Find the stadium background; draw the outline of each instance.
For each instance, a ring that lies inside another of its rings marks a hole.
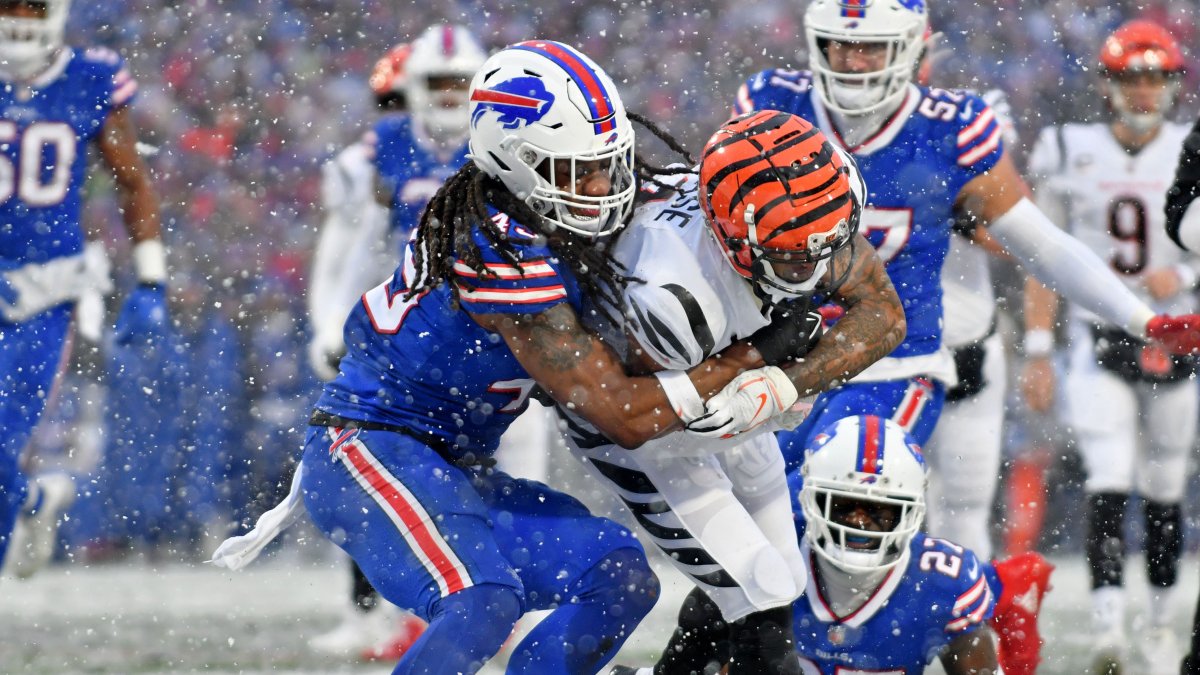
[[[629,108],[650,115],[695,150],[726,116],[734,90],[747,75],[767,66],[803,67],[802,1],[661,1],[504,3],[498,1],[415,3],[374,0],[196,0],[186,3],[114,0],[74,3],[69,31],[72,44],[112,46],[126,57],[141,87],[134,109],[162,203],[172,270],[171,291],[176,328],[163,348],[149,352],[123,351],[106,338],[98,344],[76,342],[72,363],[29,455],[35,469],[66,469],[78,476],[83,493],[63,531],[64,562],[126,561],[136,565],[194,562],[224,533],[251,522],[283,492],[302,439],[303,421],[319,387],[303,356],[307,335],[304,302],[308,264],[319,223],[319,165],[369,126],[373,113],[364,75],[390,45],[410,39],[431,23],[448,20],[469,25],[489,49],[534,36],[573,42],[612,73]],[[1199,3],[1173,1],[995,0],[978,4],[939,2],[932,6],[933,25],[942,33],[933,80],[941,86],[1006,89],[1022,139],[1029,142],[1044,123],[1102,117],[1103,104],[1095,86],[1095,56],[1102,37],[1125,19],[1144,16],[1165,23],[1193,54],[1176,118],[1192,120],[1200,107]],[[1078,462],[1064,437],[1054,436],[1060,445],[1043,548],[1062,555],[1078,551]],[[91,233],[110,244],[118,282],[117,302],[130,284],[127,247],[110,183],[96,171],[84,217]],[[70,591],[59,569],[47,589],[27,586],[13,597]],[[1188,512],[1188,546],[1196,549],[1195,502]],[[1017,424],[1012,446],[1029,442]],[[291,627],[317,628],[311,619]],[[86,620],[66,623],[86,631]]]

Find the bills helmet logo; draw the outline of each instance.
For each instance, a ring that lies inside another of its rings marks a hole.
[[[537,122],[542,119],[553,104],[555,99],[539,78],[530,76],[510,79],[487,89],[478,89],[471,94],[472,116],[472,127],[477,126],[479,121],[486,112],[494,112],[498,114],[498,120],[504,129],[515,129]]]

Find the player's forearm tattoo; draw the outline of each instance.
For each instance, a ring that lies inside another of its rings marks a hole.
[[[580,323],[573,309],[564,303],[536,315],[526,317],[522,320],[529,323],[525,332],[527,339],[525,348],[530,350],[533,355],[551,369],[558,372],[568,371],[578,367],[580,361],[587,359],[595,347],[595,336],[586,330]]]
[[[906,324],[902,306],[882,263],[865,242],[859,242],[849,263],[852,267],[836,298],[848,309],[845,314],[806,357],[785,369],[802,395],[811,395],[845,382],[874,362],[890,353],[903,339],[906,333]]]

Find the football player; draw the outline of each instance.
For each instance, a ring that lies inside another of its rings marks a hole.
[[[74,499],[73,481],[60,475],[28,479],[19,469],[18,459],[42,413],[54,379],[63,359],[76,298],[92,285],[84,258],[84,233],[78,221],[91,146],[111,171],[122,200],[122,218],[132,241],[137,287],[130,293],[117,321],[116,340],[127,343],[155,339],[166,319],[165,285],[167,273],[157,202],[148,172],[136,149],[137,137],[129,108],[139,88],[120,56],[106,49],[74,49],[63,42],[70,0],[25,0],[0,3],[0,189],[0,341],[0,419],[4,431],[0,459],[0,557],[9,573],[28,576],[50,558],[58,516]]]
[[[404,243],[418,222],[425,205],[445,180],[455,173],[467,161],[469,124],[467,92],[470,81],[486,58],[486,54],[474,36],[462,26],[444,24],[431,26],[412,42],[412,48],[404,65],[406,82],[404,88],[410,114],[386,116],[380,119],[374,129],[374,162],[377,172],[377,201],[389,208],[392,227]]]
[[[895,421],[874,416],[859,416],[842,419],[815,436],[800,471],[789,474],[789,489],[794,498],[795,524],[809,576],[803,593],[793,605],[793,628],[804,674],[811,675],[853,672],[924,673],[928,663],[938,657],[948,675],[1001,673],[988,620],[992,616],[999,584],[995,569],[979,560],[971,550],[920,532],[926,503],[927,469],[919,446]],[[712,654],[720,662],[728,659],[729,645],[718,637],[692,646]],[[659,675],[688,672],[660,665],[652,669],[616,668],[613,675]]]
[[[1197,364],[1192,357],[1170,355],[1139,333],[1107,326],[1093,311],[1072,302],[1068,308],[1072,350],[1064,384],[1069,418],[1086,465],[1087,521],[1086,552],[1091,578],[1094,634],[1099,673],[1118,672],[1127,655],[1123,574],[1125,518],[1130,494],[1135,491],[1143,498],[1146,539],[1146,567],[1151,589],[1147,631],[1137,639],[1148,674],[1175,673],[1181,654],[1174,631],[1174,592],[1183,539],[1181,506],[1189,473],[1188,457],[1196,436],[1198,393],[1193,379]],[[1147,20],[1134,20],[1120,26],[1104,42],[1099,55],[1101,82],[1112,117],[1106,122],[1052,126],[1043,130],[1029,159],[1039,203],[1048,215],[1107,262],[1132,292],[1157,311],[1175,314],[1195,312],[1200,257],[1180,250],[1169,240],[1163,219],[1165,197],[1188,127],[1164,120],[1177,98],[1185,63],[1180,47],[1165,28]],[[1026,342],[1050,344],[1057,300],[1052,296],[1034,306],[1041,311],[1027,317]],[[1028,382],[1052,389],[1055,375],[1046,355],[1029,363]]]
[[[604,243],[627,221],[636,189],[632,128],[611,80],[587,57],[561,42],[533,41],[514,45],[490,57],[471,83],[470,161],[435,193],[393,278],[364,294],[346,322],[346,346],[338,377],[326,385],[313,416],[297,484],[313,522],[355,559],[383,597],[429,620],[429,627],[397,666],[399,672],[474,672],[496,652],[523,611],[544,608],[553,610],[515,649],[508,665],[510,672],[594,673],[616,652],[654,603],[657,585],[633,534],[608,519],[593,516],[573,497],[489,466],[500,436],[537,386],[625,448],[683,427],[658,377],[629,376],[605,340],[583,328],[579,318],[597,312],[621,325],[612,311],[629,279]],[[795,340],[795,322],[767,327],[686,373],[695,401],[715,393],[743,370],[764,366],[763,355]],[[780,383],[775,397],[762,406],[764,418],[792,406],[797,394]]]
[[[791,115],[766,110],[729,121],[709,139],[697,173],[687,172],[667,180],[637,212],[614,246],[613,255],[637,280],[626,287],[623,303],[630,320],[629,345],[622,345],[637,369],[684,371],[743,336],[755,334],[783,311],[809,312],[811,331],[820,331],[820,314],[811,311],[813,294],[836,299],[848,308],[843,321],[800,362],[783,370],[822,374],[827,383],[862,369],[902,339],[902,309],[873,250],[856,231],[864,189],[851,160],[836,149],[810,123]],[[803,589],[808,575],[794,533],[782,455],[773,434],[738,435],[720,444],[678,434],[651,440],[630,454],[566,411],[568,438],[598,476],[629,507],[649,538],[697,587],[683,608],[685,624],[693,603],[713,601],[728,627],[732,651],[729,673],[798,672],[791,637],[791,603]],[[705,668],[694,650],[668,648],[663,667],[680,672]],[[694,410],[680,404],[685,421],[703,412],[703,402],[693,393]],[[764,378],[753,370],[729,388],[753,390],[751,377]],[[687,378],[682,372],[659,374],[667,383]],[[868,323],[884,330],[862,332]]]

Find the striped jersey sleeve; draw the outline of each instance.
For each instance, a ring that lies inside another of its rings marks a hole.
[[[501,254],[487,236],[477,229],[472,236],[481,253],[482,269],[473,266],[459,256],[454,260],[454,281],[463,309],[476,314],[506,313],[511,314],[537,314],[570,299],[574,280],[565,276],[558,260],[547,246],[537,243],[533,234],[511,221],[506,214],[496,213],[492,220],[500,230],[508,232],[508,242],[513,245],[518,258],[514,261]]]
[[[981,98],[971,94],[960,107],[961,113],[956,118],[960,125],[956,139],[956,160],[958,165],[976,174],[986,172],[998,162],[1003,153],[1003,143],[1004,129],[994,110]]]
[[[139,88],[138,82],[129,70],[126,62],[119,54],[112,50],[104,47],[90,47],[84,53],[83,59],[90,63],[94,68],[111,73],[111,85],[108,95],[108,104],[113,108],[119,108],[130,104],[135,98]]]
[[[981,570],[981,565],[974,553],[966,549],[962,556],[963,583],[951,609],[951,616],[945,627],[945,632],[953,634],[968,632],[978,627],[992,617],[995,608],[996,598],[986,576]]]

